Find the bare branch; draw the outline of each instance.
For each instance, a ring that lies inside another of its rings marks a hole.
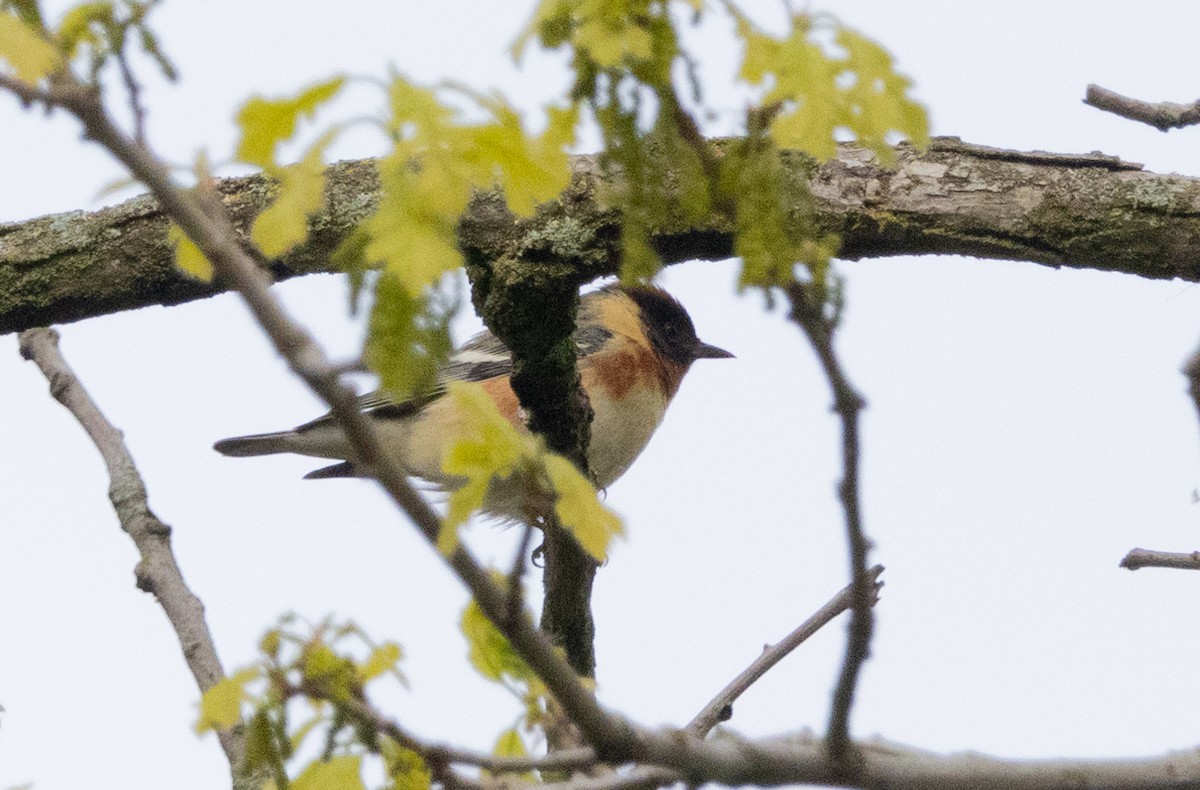
[[[1135,548],[1130,551],[1120,562],[1120,567],[1135,570],[1146,567],[1154,567],[1195,570],[1200,570],[1200,551],[1188,553],[1177,553],[1165,552]]]
[[[835,772],[830,765],[823,740],[812,734],[748,742],[733,735],[708,741],[712,758],[731,770],[720,771],[703,759],[703,764],[676,763],[680,770],[653,769],[610,777],[583,777],[566,782],[538,784],[539,790],[641,790],[680,781],[700,783],[700,777],[731,786],[750,784],[769,786],[794,783],[860,787],[869,790],[1076,790],[1080,788],[1104,788],[1108,790],[1173,790],[1200,785],[1200,749],[1184,749],[1153,758],[1098,760],[1009,760],[973,752],[945,755],[878,738],[853,744],[861,763],[854,778]]]
[[[873,581],[868,574],[867,555],[870,544],[863,531],[859,504],[858,479],[859,457],[858,416],[866,403],[846,377],[833,346],[834,319],[828,316],[823,290],[815,285],[795,283],[787,289],[792,307],[790,318],[801,327],[811,344],[830,384],[834,400],[834,409],[842,422],[842,451],[843,477],[838,489],[845,517],[852,583],[852,614],[842,671],[834,694],[827,734],[830,757],[836,769],[850,771],[851,745],[849,729],[849,716],[859,674],[868,655],[873,629]]]
[[[23,357],[34,362],[49,381],[51,393],[78,421],[101,454],[110,476],[109,496],[122,528],[132,539],[141,556],[134,573],[138,588],[154,595],[170,622],[180,642],[185,660],[202,694],[224,678],[225,674],[205,618],[203,605],[184,580],[171,546],[171,528],[159,520],[150,509],[145,485],[124,442],[121,432],[106,419],[62,355],[58,345],[59,334],[52,329],[25,330],[20,336],[20,351]],[[246,746],[240,731],[232,730],[219,733],[221,745],[234,771],[241,765]]]
[[[853,601],[853,584],[844,588],[799,626],[778,643],[769,647],[744,671],[735,678],[705,706],[687,726],[688,731],[703,737],[719,723],[728,720],[732,714],[732,706],[736,699],[768,671],[819,630],[852,605]],[[878,579],[884,568],[878,564],[869,570],[868,576],[873,586],[872,604],[877,603],[880,584]]]
[[[1087,88],[1084,103],[1103,111],[1153,126],[1163,132],[1176,128],[1182,128],[1200,123],[1200,101],[1184,104],[1169,102],[1152,103],[1128,97],[1091,83]]]

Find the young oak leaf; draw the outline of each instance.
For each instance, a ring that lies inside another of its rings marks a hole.
[[[456,224],[470,197],[470,182],[452,171],[442,156],[423,155],[417,164],[410,146],[402,146],[380,161],[381,194],[378,209],[362,224],[368,239],[365,249],[365,259],[382,263],[386,271],[394,274],[413,295],[437,281],[448,271],[462,264],[455,233]]]
[[[307,151],[301,162],[280,169],[275,174],[279,181],[279,192],[272,204],[255,218],[250,237],[267,257],[276,258],[307,238],[309,216],[321,208],[324,198],[325,177],[324,170],[324,151],[338,131],[330,130]]]
[[[290,783],[291,790],[366,790],[361,776],[361,755],[340,755],[311,763]]]
[[[241,720],[241,703],[249,697],[246,689],[246,685],[262,676],[258,667],[247,667],[221,680],[204,692],[200,702],[200,715],[194,727],[198,735],[211,730],[225,730],[231,728]]]
[[[268,99],[256,96],[248,100],[237,113],[236,121],[242,133],[235,152],[238,160],[270,170],[277,167],[275,157],[277,144],[294,136],[298,120],[302,117],[312,117],[320,106],[335,97],[346,81],[340,76],[308,87],[292,98]]]
[[[528,755],[528,751],[520,734],[516,728],[510,728],[501,733],[492,750],[492,754],[497,757],[524,757]]]
[[[526,663],[516,652],[508,640],[484,614],[476,602],[472,599],[465,608],[460,621],[460,628],[468,643],[470,662],[484,678],[497,682],[513,681],[526,684],[532,681],[536,676]],[[508,583],[494,571],[492,576],[501,584]]]
[[[528,756],[529,752],[519,732],[516,727],[505,729],[498,737],[492,751],[493,756],[501,758],[519,758]],[[523,772],[516,776],[529,782],[534,780],[533,772]],[[484,776],[490,776],[490,772],[485,771]]]
[[[7,62],[18,79],[29,84],[35,84],[64,65],[61,53],[33,29],[12,13],[0,13],[0,59]]]
[[[859,141],[876,152],[885,163],[892,157],[889,134],[903,134],[919,146],[928,141],[928,121],[923,107],[906,96],[911,81],[895,72],[891,57],[881,46],[834,21],[814,22],[814,18],[801,14],[793,16],[791,30],[787,38],[776,38],[756,30],[744,16],[737,19],[737,31],[746,44],[740,75],[748,83],[766,85],[764,104],[783,103],[783,108],[771,121],[771,132],[780,147],[805,151],[822,160],[836,155],[836,129],[850,130]],[[828,53],[811,35],[819,27],[835,30],[834,42],[844,54]]]
[[[102,43],[101,35],[97,34],[97,28],[102,30],[114,24],[116,15],[113,3],[107,0],[98,2],[88,2],[77,5],[65,12],[55,32],[55,38],[67,57],[74,57],[82,44],[96,46]]]
[[[214,271],[211,263],[204,254],[191,240],[179,226],[172,222],[168,226],[167,236],[168,242],[175,248],[175,262],[177,267],[190,276],[205,282],[212,282]]]
[[[473,154],[484,168],[491,162],[510,208],[517,214],[529,215],[538,204],[556,197],[569,185],[571,172],[566,148],[574,143],[578,109],[576,105],[566,108],[551,107],[547,109],[547,127],[540,136],[531,136],[524,133],[518,113],[502,100],[490,97],[481,101],[492,113],[495,121],[477,127],[472,136]]]
[[[431,786],[431,772],[423,759],[416,753],[401,746],[391,739],[381,739],[380,752],[386,766],[387,774],[391,781],[388,790],[428,790]]]
[[[555,510],[560,521],[574,536],[587,553],[600,562],[605,560],[608,546],[612,538],[623,533],[621,519],[599,501],[596,490],[571,462],[556,454],[546,453],[543,458],[546,472],[556,493]]]
[[[577,24],[575,30],[575,44],[577,49],[585,51],[601,68],[613,68],[625,61],[645,61],[651,58],[653,41],[650,32],[638,21],[646,18],[646,1],[638,0],[582,0],[577,5]]]
[[[385,642],[372,650],[368,658],[357,666],[357,677],[360,683],[364,683],[377,677],[387,672],[398,672],[398,665],[403,656],[401,646],[394,642]]]
[[[442,460],[442,469],[448,474],[462,479],[463,483],[450,493],[448,513],[439,536],[439,549],[448,554],[457,546],[457,529],[471,514],[482,508],[491,481],[511,477],[521,462],[534,454],[534,443],[528,436],[523,435],[499,413],[491,399],[479,384],[453,381],[447,383],[447,397],[456,415],[458,440],[449,445]]]
[[[849,114],[847,125],[861,141],[879,155],[884,164],[889,163],[894,153],[886,137],[891,133],[901,133],[919,147],[928,143],[928,120],[924,107],[906,96],[911,84],[909,79],[895,72],[891,55],[876,43],[848,28],[840,28],[836,40],[838,45],[847,52],[846,66],[855,76],[853,83],[843,91]]]

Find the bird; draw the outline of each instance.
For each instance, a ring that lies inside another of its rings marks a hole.
[[[728,351],[701,341],[685,308],[674,297],[656,286],[612,284],[581,296],[574,338],[582,387],[594,412],[587,460],[595,487],[604,490],[628,470],[652,437],[689,368],[696,360],[734,357]],[[523,412],[509,381],[513,366],[511,351],[489,331],[483,331],[454,352],[439,371],[434,391],[422,397],[402,401],[380,390],[359,397],[359,409],[372,420],[386,453],[393,455],[405,472],[446,491],[461,483],[442,470],[442,458],[455,434],[454,400],[444,397],[448,381],[478,382],[508,421],[524,432]],[[243,457],[287,453],[341,460],[304,476],[309,479],[369,476],[369,471],[356,462],[347,437],[329,414],[287,431],[234,437],[215,442],[214,449],[225,456]]]

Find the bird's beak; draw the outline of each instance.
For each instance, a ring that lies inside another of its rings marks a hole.
[[[702,342],[700,342],[694,354],[695,358],[710,358],[714,359],[725,358],[734,358],[735,355],[721,348]]]

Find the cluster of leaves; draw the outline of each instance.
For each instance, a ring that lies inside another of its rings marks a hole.
[[[376,645],[354,624],[336,625],[326,622],[305,631],[296,630],[296,617],[287,616],[259,642],[260,661],[217,683],[202,696],[197,733],[244,727],[246,738],[245,774],[263,777],[265,790],[364,790],[362,772],[365,755],[374,754],[382,760],[387,790],[428,790],[431,775],[420,755],[379,731],[362,714],[366,685],[386,675],[404,683],[399,667],[402,656],[400,647],[391,641]],[[324,739],[318,755],[293,778],[285,771],[286,765],[317,734]],[[299,708],[308,714],[296,723],[294,713]]]
[[[807,186],[804,182],[785,183],[779,163],[781,150],[798,150],[821,161],[835,155],[838,135],[859,140],[887,163],[893,155],[891,144],[904,136],[921,146],[929,138],[925,110],[908,96],[909,80],[895,72],[890,56],[881,47],[827,15],[792,14],[789,34],[775,37],[761,30],[730,0],[723,3],[745,48],[739,77],[759,92],[759,108],[749,111],[746,136],[716,151],[702,138],[693,117],[703,107],[689,56],[682,50],[670,0],[541,0],[530,24],[515,46],[518,56],[533,38],[548,48],[570,47],[576,77],[571,98],[591,108],[604,138],[603,160],[622,177],[615,199],[624,217],[624,279],[650,276],[661,266],[646,238],[650,229],[690,224],[717,209],[734,219],[736,253],[744,260],[740,284],[768,289],[795,281],[797,262],[807,265],[806,279],[824,282],[839,240],[817,228]],[[673,82],[679,70],[691,76],[692,110]],[[698,21],[708,10],[702,0],[684,0],[681,5]]]
[[[162,51],[156,36],[146,23],[146,17],[159,0],[98,0],[73,6],[64,13],[57,26],[48,25],[36,0],[3,0],[0,4],[0,57],[7,61],[17,78],[33,86],[67,64],[78,61],[86,61],[89,84],[98,84],[100,73],[110,64],[116,61],[125,76],[129,75],[128,49],[131,40],[136,39],[144,53],[150,57],[168,80],[174,80],[177,72]]]

